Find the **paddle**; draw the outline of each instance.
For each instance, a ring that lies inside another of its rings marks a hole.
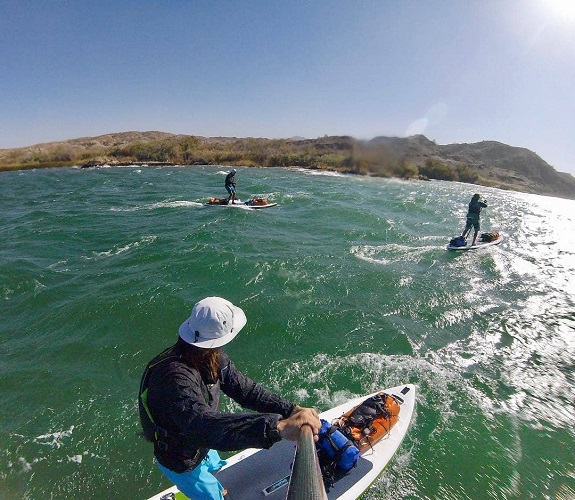
[[[325,489],[317,455],[312,428],[308,425],[303,425],[300,430],[300,434],[295,453],[294,462],[287,492],[286,500],[327,500],[327,494]]]

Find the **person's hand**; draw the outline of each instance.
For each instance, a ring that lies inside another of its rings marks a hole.
[[[318,441],[318,433],[321,427],[321,423],[317,411],[313,408],[308,408],[296,406],[288,418],[279,421],[277,427],[281,438],[293,441],[297,441],[299,439],[300,429],[303,425],[309,425],[312,429],[314,436],[314,440]]]

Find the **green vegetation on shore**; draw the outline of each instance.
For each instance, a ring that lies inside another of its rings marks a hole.
[[[436,179],[469,183],[533,193],[575,198],[575,178],[567,174],[557,172],[534,153],[526,149],[509,146],[493,141],[470,144],[439,145],[421,135],[404,138],[390,137],[378,137],[368,141],[360,141],[348,136],[327,136],[315,139],[283,139],[208,137],[153,132],[125,132],[37,145],[21,148],[0,150],[0,171],[48,167],[146,164],[153,165],[198,165],[202,164],[271,167],[296,167],[327,170],[354,174],[411,179]]]
[[[475,182],[477,178],[466,165],[460,164],[453,168],[435,159],[430,159],[420,168],[406,157],[399,158],[372,150],[349,137],[330,137],[312,140],[210,138],[178,135],[164,138],[127,142],[121,141],[108,145],[89,140],[79,143],[78,140],[7,150],[0,157],[0,170],[8,170],[79,165],[83,166],[145,164],[195,165],[202,164],[211,164],[271,167],[295,167],[329,170],[348,173],[393,177],[414,178],[424,175],[430,178]]]

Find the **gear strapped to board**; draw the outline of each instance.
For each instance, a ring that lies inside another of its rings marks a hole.
[[[399,396],[391,396],[382,392],[366,399],[359,405],[345,413],[331,424],[323,419],[316,448],[325,486],[327,491],[333,486],[334,482],[345,475],[356,465],[361,453],[370,448],[387,435],[399,419],[400,405],[403,402]]]

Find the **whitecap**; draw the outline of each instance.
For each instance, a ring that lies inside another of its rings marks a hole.
[[[157,236],[147,236],[138,241],[130,243],[121,247],[117,246],[109,250],[100,252],[92,252],[97,257],[108,257],[118,255],[130,250],[136,248],[140,247],[141,245],[150,244],[157,240]],[[90,260],[90,257],[85,257],[86,259]]]
[[[185,200],[166,200],[157,202],[145,205],[129,207],[111,207],[109,211],[116,212],[133,212],[145,210],[154,210],[162,208],[171,208],[194,207],[203,206],[203,203]]]
[[[63,439],[71,436],[74,428],[74,424],[67,430],[54,432],[41,435],[34,438],[33,442],[38,444],[45,445],[57,448],[61,448]]]

